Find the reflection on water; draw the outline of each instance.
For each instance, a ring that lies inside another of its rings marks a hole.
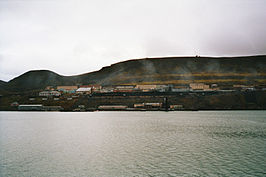
[[[35,112],[31,113],[23,112],[0,112],[0,176],[98,176],[266,176],[266,111],[210,111],[208,112],[106,112],[72,113]]]

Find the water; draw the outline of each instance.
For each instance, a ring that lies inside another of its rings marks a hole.
[[[79,113],[33,112],[0,112],[0,176],[41,177],[53,176],[57,177],[78,176],[266,176],[266,111],[210,111],[206,112],[93,112]]]

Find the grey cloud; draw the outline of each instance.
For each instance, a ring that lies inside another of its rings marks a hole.
[[[266,54],[266,26],[265,22],[266,16],[265,8],[266,0],[133,0],[47,0],[0,0],[0,52],[1,56],[0,65],[0,79],[8,80],[17,75],[8,73],[22,73],[30,69],[50,69],[65,75],[77,74],[96,70],[106,65],[133,58],[143,58],[155,56],[207,55],[221,56],[262,54]],[[20,67],[15,66],[11,63],[17,63]]]

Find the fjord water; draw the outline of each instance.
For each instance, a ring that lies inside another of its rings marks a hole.
[[[95,112],[73,113],[51,112],[0,112],[0,176],[11,176],[40,177],[53,176],[57,177],[78,176],[266,176],[266,111],[201,111],[199,112]]]

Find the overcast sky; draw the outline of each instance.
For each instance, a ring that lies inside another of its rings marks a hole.
[[[7,81],[29,70],[38,69],[48,69],[63,75],[79,74],[98,70],[104,66],[121,61],[136,58],[167,56],[189,56],[193,55],[210,56],[232,56],[243,55],[266,54],[266,0],[0,0],[0,80]]]

